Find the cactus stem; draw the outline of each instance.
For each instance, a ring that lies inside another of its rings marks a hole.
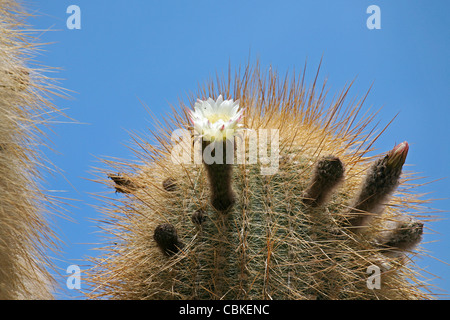
[[[233,149],[229,150],[233,143],[229,140],[217,140],[215,141],[203,141],[202,145],[203,155],[203,162],[207,172],[211,193],[211,205],[217,210],[223,213],[229,212],[235,202],[235,196],[232,187],[233,164],[230,163],[228,155],[232,154]]]

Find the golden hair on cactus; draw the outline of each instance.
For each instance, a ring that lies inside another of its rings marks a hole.
[[[55,87],[49,79],[40,73],[42,66],[33,68],[33,60],[38,46],[24,22],[27,14],[15,1],[1,0],[0,5],[0,180],[0,299],[52,299],[55,282],[49,270],[54,267],[47,254],[58,250],[58,241],[50,226],[49,213],[56,210],[57,200],[44,193],[40,184],[42,180],[41,174],[46,166],[40,148],[44,143],[43,129],[49,122],[51,115],[60,111],[48,101]]]
[[[385,156],[368,156],[377,137],[373,123],[374,115],[359,115],[365,98],[356,103],[345,103],[350,86],[343,89],[334,101],[327,102],[325,83],[318,89],[317,76],[309,89],[305,84],[305,73],[282,78],[274,71],[263,72],[257,64],[207,84],[173,111],[172,117],[160,122],[150,138],[133,136],[138,163],[105,159],[108,169],[101,170],[101,181],[114,189],[127,187],[123,194],[104,196],[102,228],[110,242],[99,248],[104,254],[90,258],[93,265],[84,279],[91,284],[88,298],[137,299],[427,299],[432,297],[411,257],[421,252],[415,247],[424,229],[416,223],[400,223],[406,216],[417,219],[423,202],[411,191],[412,175],[405,172],[400,176],[408,149],[408,143],[400,144]],[[367,269],[377,265],[381,271],[381,289],[370,289],[367,284]],[[128,182],[105,178],[112,172],[119,172]],[[409,182],[408,190],[397,189],[398,183]],[[212,165],[204,156],[217,157]],[[383,230],[383,226],[392,226],[394,230]],[[398,255],[385,254],[395,249]],[[225,129],[231,129],[231,135],[225,135]]]

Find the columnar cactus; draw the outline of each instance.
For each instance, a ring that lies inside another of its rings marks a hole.
[[[47,255],[50,249],[56,250],[56,240],[48,222],[48,211],[55,202],[43,192],[40,185],[44,164],[39,148],[43,145],[43,126],[47,123],[48,115],[58,110],[48,101],[52,87],[44,76],[29,65],[37,46],[23,22],[27,15],[15,1],[1,0],[0,5],[0,208],[0,299],[48,299],[53,298],[54,280],[49,271],[51,262]]]
[[[87,295],[92,298],[135,299],[426,299],[430,297],[411,258],[419,252],[415,246],[422,236],[423,224],[417,217],[422,200],[408,190],[397,189],[398,185],[411,178],[411,174],[400,175],[409,148],[406,142],[399,144],[384,156],[367,157],[374,143],[374,127],[369,130],[374,116],[359,117],[363,100],[356,104],[344,105],[349,88],[345,88],[335,101],[326,102],[325,87],[317,93],[316,80],[309,89],[305,88],[303,77],[281,80],[276,72],[263,73],[258,66],[252,68],[248,66],[244,73],[209,83],[169,118],[159,132],[153,132],[157,145],[135,136],[138,163],[107,161],[108,166],[101,181],[121,192],[105,199],[102,227],[110,241],[100,248],[105,254],[92,258],[93,267],[84,278],[92,285]],[[381,287],[375,290],[367,284],[369,266],[379,266]]]

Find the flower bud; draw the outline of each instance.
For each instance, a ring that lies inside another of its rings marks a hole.
[[[130,193],[130,192],[135,190],[136,189],[136,185],[129,179],[120,174],[114,175],[116,174],[108,174],[108,176],[116,185],[115,184],[116,194],[117,192],[124,193]]]
[[[403,218],[396,221],[392,221],[388,224],[387,229],[382,232],[378,238],[377,241],[382,247],[387,248],[383,251],[388,254],[402,252],[411,250],[422,240],[423,230],[423,222],[410,218]]]
[[[405,162],[409,147],[407,142],[403,142],[395,147],[383,157],[377,160],[370,168],[366,176],[358,195],[350,212],[351,216],[348,222],[356,232],[359,228],[367,226],[374,214],[379,214],[390,196],[395,190],[399,183],[402,167]]]
[[[170,256],[178,252],[183,246],[183,245],[179,240],[175,227],[171,224],[165,223],[166,224],[161,224],[157,226],[154,232],[154,239],[159,247],[166,255]]]
[[[171,178],[168,178],[164,180],[162,184],[165,191],[171,192],[176,191],[177,187],[176,182],[175,180]]]
[[[308,205],[314,207],[322,205],[329,197],[337,185],[343,180],[344,174],[344,166],[338,157],[331,156],[327,156],[318,161],[315,167],[312,180],[310,182],[309,186],[305,192],[303,202]]]

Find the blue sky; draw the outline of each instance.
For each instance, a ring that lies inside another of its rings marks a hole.
[[[148,105],[154,114],[162,116],[187,93],[196,91],[199,83],[203,83],[217,71],[226,71],[229,63],[234,66],[259,59],[264,69],[271,65],[282,73],[294,68],[299,72],[307,59],[310,81],[322,56],[321,79],[328,78],[328,88],[332,94],[356,78],[349,96],[362,96],[374,84],[364,106],[376,109],[383,107],[377,118],[384,125],[399,112],[396,120],[375,145],[380,152],[389,150],[397,143],[407,140],[411,145],[407,161],[410,169],[423,174],[425,182],[446,178],[420,188],[423,193],[432,192],[427,198],[445,198],[449,196],[450,120],[450,35],[449,21],[450,2],[410,1],[323,1],[265,1],[178,1],[98,0],[92,1],[60,0],[28,1],[28,10],[36,16],[29,21],[38,31],[40,41],[50,43],[38,58],[43,64],[62,69],[53,76],[63,79],[60,85],[72,91],[70,100],[57,98],[53,102],[81,124],[55,123],[50,134],[51,146],[56,152],[45,150],[48,157],[63,174],[47,175],[45,187],[59,195],[74,199],[69,215],[75,222],[58,219],[58,234],[64,242],[62,255],[54,259],[63,276],[68,265],[77,264],[83,269],[86,256],[95,254],[91,249],[99,240],[96,224],[90,220],[100,217],[91,206],[99,203],[89,194],[104,191],[104,187],[90,181],[92,168],[100,165],[95,158],[102,155],[131,159],[132,155],[126,146],[131,139],[127,131],[142,132],[152,127],[151,120],[140,101]],[[441,260],[450,262],[450,221],[444,220],[428,224],[434,233],[425,235],[425,248]],[[449,265],[425,257],[418,260],[419,265],[438,277],[431,283],[450,293]],[[66,26],[68,5],[78,5],[81,10],[81,30],[69,30]],[[381,30],[368,30],[366,8],[374,4],[381,8]],[[77,299],[80,293],[65,289],[65,278],[58,276],[58,281],[63,288],[57,296],[63,299]],[[446,199],[432,203],[431,208],[448,211],[450,202]]]

